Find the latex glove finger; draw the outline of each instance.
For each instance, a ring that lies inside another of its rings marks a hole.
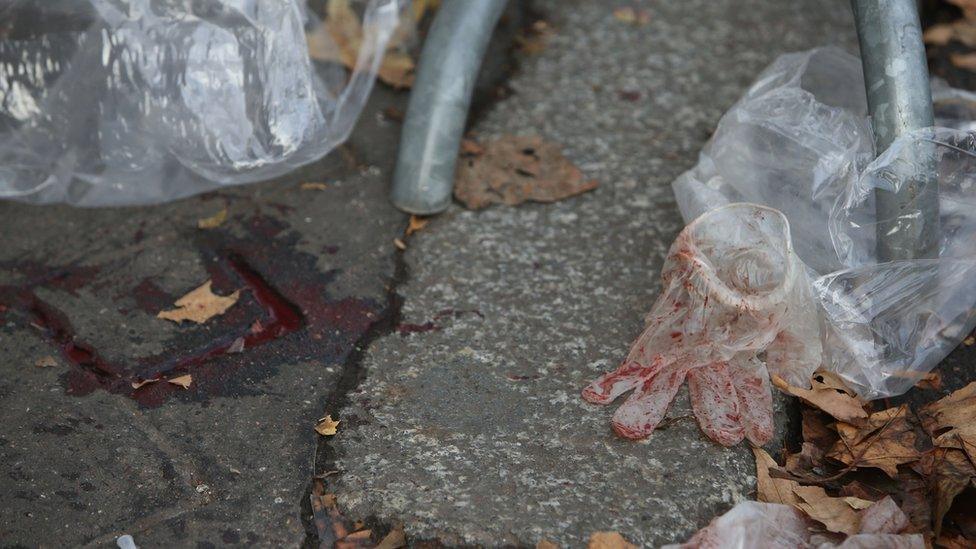
[[[687,372],[687,368],[672,368],[661,372],[644,382],[641,387],[634,392],[614,414],[611,423],[613,430],[622,437],[630,439],[638,439],[648,437],[664,417],[679,388],[684,381]]]
[[[746,438],[756,446],[761,446],[770,441],[774,433],[773,408],[771,388],[768,374],[765,364],[755,357],[741,358],[737,356],[729,362],[729,370],[738,399],[739,407]]]
[[[688,380],[693,412],[703,432],[713,440],[725,446],[732,446],[742,441],[745,433],[739,408],[739,402],[729,369],[728,364],[723,361],[692,369],[688,374]]]

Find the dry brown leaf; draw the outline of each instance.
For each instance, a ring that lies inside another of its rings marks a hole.
[[[790,454],[786,456],[785,469],[795,475],[805,475],[813,469],[822,467],[823,463],[824,453],[818,446],[808,442],[803,442],[799,453]]]
[[[939,24],[930,26],[923,34],[923,41],[928,44],[943,46],[948,44],[955,35],[954,25],[950,23],[948,24]]]
[[[801,427],[803,440],[812,444],[821,449],[829,449],[839,437],[835,431],[827,426],[827,423],[832,420],[829,415],[816,409],[808,407],[803,407],[801,411],[802,415],[802,423]]]
[[[460,149],[462,154],[467,155],[479,155],[484,154],[485,150],[480,144],[475,141],[471,139],[462,139],[461,145]]]
[[[811,385],[813,390],[820,390],[833,389],[844,393],[852,397],[857,397],[856,391],[850,388],[840,376],[833,372],[818,370],[812,375]]]
[[[933,442],[938,446],[962,449],[972,456],[976,456],[976,381],[941,399],[924,406],[920,411],[923,425],[927,432],[933,436]]]
[[[950,60],[952,64],[959,68],[972,71],[976,71],[976,53],[968,53],[964,54],[950,54]]]
[[[543,141],[539,136],[506,136],[485,144],[483,154],[462,157],[454,191],[455,197],[470,209],[481,209],[493,203],[515,205],[526,201],[552,202],[595,189],[598,185],[597,181],[585,180],[581,171],[562,155],[559,145]]]
[[[543,539],[536,544],[535,549],[560,549],[559,545],[547,539]]]
[[[228,214],[227,208],[223,208],[212,216],[198,220],[197,225],[198,229],[212,229],[217,227],[226,221]]]
[[[425,228],[428,224],[430,220],[429,218],[422,217],[415,215],[411,215],[405,234],[408,237],[417,232]]]
[[[646,10],[632,8],[634,7],[621,7],[614,9],[613,16],[619,21],[624,23],[642,26],[646,24],[650,21],[650,14]]]
[[[801,502],[792,490],[800,485],[792,480],[770,478],[769,469],[778,466],[777,462],[762,448],[753,447],[755,457],[757,481],[757,500],[761,502],[776,503],[787,505],[795,505]]]
[[[929,479],[930,489],[934,503],[932,511],[933,515],[934,533],[937,538],[940,534],[944,517],[951,507],[957,495],[970,486],[976,487],[976,469],[970,457],[960,450],[953,448],[935,448],[925,457],[928,462],[927,467],[931,472]]]
[[[311,58],[319,61],[338,62],[350,69],[354,69],[363,40],[364,34],[360,19],[351,6],[348,0],[329,0],[326,9],[326,18],[321,25],[309,32],[306,37]],[[396,88],[405,88],[413,85],[415,64],[412,58],[406,53],[397,49],[401,46],[407,33],[397,29],[389,43],[377,73],[378,79]]]
[[[942,381],[941,374],[937,371],[933,371],[923,375],[915,385],[915,387],[924,390],[939,390],[942,386]]]
[[[134,389],[138,389],[146,385],[158,382],[161,379],[157,378],[153,378],[155,379],[150,379],[138,381],[133,381],[130,386]]]
[[[394,238],[393,243],[396,248],[401,251],[405,251],[407,248],[406,244],[402,239],[398,238]]]
[[[34,366],[38,368],[47,368],[57,366],[58,364],[57,360],[53,356],[47,355],[40,358],[35,361]]]
[[[794,493],[803,501],[795,505],[811,518],[823,524],[829,531],[851,535],[857,534],[860,529],[860,515],[858,511],[871,506],[872,502],[853,497],[831,497],[820,486],[798,486],[794,488]]]
[[[592,534],[587,545],[587,549],[636,549],[637,546],[628,542],[622,535],[617,532],[597,532]]]
[[[904,405],[871,414],[867,420],[854,425],[843,422],[837,423],[836,428],[840,438],[826,456],[853,467],[872,467],[881,469],[894,479],[898,476],[898,465],[914,462],[920,458],[921,454],[916,448],[916,437],[914,429],[908,421],[908,407]]]
[[[308,182],[306,183],[302,183],[299,187],[303,190],[314,190],[323,191],[329,188],[326,183],[316,182]]]
[[[174,378],[168,379],[167,382],[171,384],[179,386],[185,389],[188,389],[192,383],[192,377],[190,374],[186,374]]]
[[[211,291],[212,280],[209,280],[202,285],[183,296],[175,302],[176,309],[162,311],[157,314],[157,318],[178,322],[188,320],[197,323],[202,323],[215,316],[221,315],[238,301],[240,293],[239,289],[228,296],[218,296]]]
[[[402,525],[397,525],[376,545],[375,549],[397,549],[401,547],[405,547],[407,543]]]
[[[315,427],[315,431],[321,435],[326,436],[333,436],[337,434],[337,429],[340,421],[332,421],[331,415],[327,415],[319,420]]]
[[[822,384],[818,388],[816,383],[813,389],[805,389],[791,386],[779,376],[773,374],[772,383],[781,390],[798,397],[815,407],[821,409],[837,419],[848,422],[853,422],[859,418],[864,418],[868,416],[861,403],[857,399]]]

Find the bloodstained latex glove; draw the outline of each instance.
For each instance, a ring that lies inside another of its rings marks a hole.
[[[616,371],[604,375],[585,388],[581,396],[591,403],[608,404],[625,392],[634,391],[613,415],[612,428],[622,437],[636,439],[649,436],[663,418],[680,385],[687,379],[693,411],[702,430],[713,440],[729,447],[746,438],[758,446],[770,441],[773,433],[773,411],[768,369],[795,386],[805,387],[822,359],[819,325],[805,266],[792,250],[788,221],[778,210],[741,202],[707,212],[687,226],[672,245],[662,272],[662,292],[647,316],[645,329],[633,344],[625,361]],[[757,355],[765,351],[765,364]]]

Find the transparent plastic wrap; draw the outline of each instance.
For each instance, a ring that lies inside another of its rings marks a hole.
[[[351,74],[340,64],[312,65],[304,32],[318,23],[301,0],[204,0],[192,3],[169,0],[25,0],[0,9],[13,23],[0,46],[0,197],[40,203],[63,202],[84,206],[145,204],[170,200],[222,186],[270,179],[321,157],[347,138],[368,96],[388,41],[398,25],[399,0],[370,0],[364,11],[362,42]]]
[[[745,437],[758,446],[770,441],[773,433],[773,411],[768,370],[797,385],[808,384],[810,376],[822,361],[818,322],[805,266],[793,252],[788,221],[779,211],[751,204],[732,204],[706,213],[687,226],[672,245],[662,273],[662,292],[646,319],[646,326],[620,368],[597,379],[582,392],[585,400],[606,405],[628,390],[635,390],[613,416],[612,427],[624,438],[642,438],[651,434],[663,417],[680,386],[687,378],[693,411],[704,433],[723,445],[735,445]],[[765,362],[759,359],[758,354],[765,353]]]
[[[839,374],[867,400],[902,394],[944,358],[974,327],[976,298],[976,138],[965,130],[972,128],[976,107],[972,95],[935,83],[935,108],[938,124],[948,127],[922,129],[899,138],[875,160],[859,59],[837,49],[827,48],[782,56],[768,68],[737,104],[723,117],[714,136],[702,152],[697,166],[678,177],[673,186],[683,216],[689,222],[700,214],[732,202],[746,201],[782,210],[793,229],[793,246],[801,260],[815,272],[811,282],[823,325],[821,331],[826,368]],[[875,200],[878,193],[896,192],[920,178],[934,178],[938,188],[939,218],[929,222],[938,223],[939,258],[878,262],[877,236],[879,224],[887,232],[909,230],[927,216],[920,210],[909,206],[890,219],[877,219]]]

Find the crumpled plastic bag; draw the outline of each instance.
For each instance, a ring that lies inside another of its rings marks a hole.
[[[739,101],[723,116],[713,137],[700,154],[699,163],[672,184],[683,217],[689,222],[703,213],[733,202],[749,202],[777,209],[789,219],[796,254],[813,272],[812,289],[823,324],[822,334],[825,368],[837,373],[866,400],[903,394],[945,357],[974,328],[976,296],[976,137],[970,133],[976,118],[974,95],[936,83],[934,96],[937,123],[944,127],[922,129],[899,138],[875,160],[860,60],[834,47],[783,55],[764,71]],[[875,211],[876,191],[895,192],[928,173],[938,179],[939,221],[939,258],[878,262],[876,232],[880,221],[889,230],[906,230],[925,217],[921,211],[906,208],[897,218],[878,220]]]
[[[862,512],[862,527],[859,533],[848,536],[826,536],[813,533],[815,523],[792,506],[751,501],[743,501],[724,514],[714,519],[684,544],[665,545],[661,549],[708,549],[731,548],[804,549],[847,549],[884,547],[890,549],[922,549],[927,546],[922,534],[898,533],[908,525],[908,518],[889,497],[873,504]]]
[[[769,371],[796,385],[808,384],[810,376],[822,361],[819,327],[806,268],[792,250],[789,223],[777,210],[751,204],[732,204],[705,213],[686,227],[672,245],[662,272],[662,291],[646,319],[646,326],[620,368],[597,379],[582,392],[585,400],[606,405],[628,390],[635,390],[613,415],[612,428],[624,438],[645,438],[656,428],[681,385],[687,377],[693,411],[703,431],[719,443],[730,446],[746,438],[758,446],[771,440],[774,428]],[[757,356],[764,352],[765,363]]]
[[[316,22],[301,0],[72,0],[26,0],[0,10],[15,22],[0,45],[0,197],[39,203],[62,202],[83,206],[147,204],[175,199],[219,187],[268,179],[318,159],[347,138],[367,98],[387,44],[397,25],[401,0],[370,0],[364,12],[362,47],[351,75],[340,65],[312,65],[304,32]]]

